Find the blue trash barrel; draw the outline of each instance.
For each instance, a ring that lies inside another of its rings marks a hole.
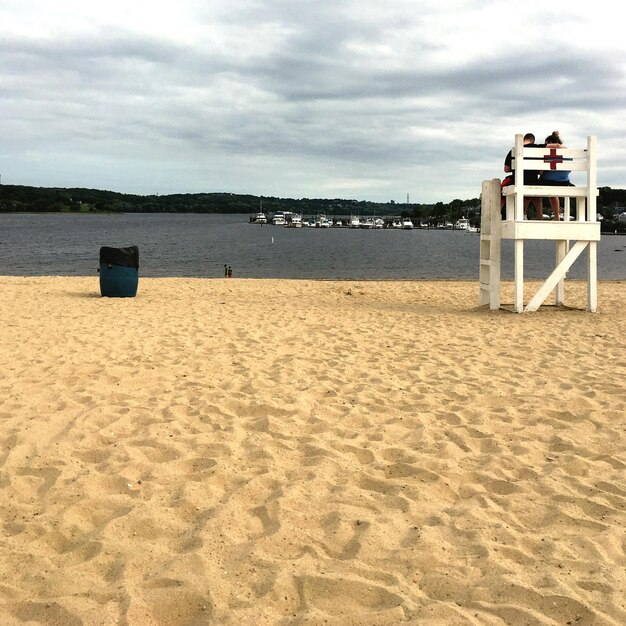
[[[100,248],[100,264],[99,268],[101,296],[114,297],[134,297],[137,291],[138,283],[139,252],[137,245],[123,248],[115,248],[104,246]]]

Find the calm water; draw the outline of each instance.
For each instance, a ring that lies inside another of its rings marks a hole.
[[[273,278],[370,279],[477,279],[479,262],[479,235],[460,231],[428,230],[298,229],[248,224],[248,215],[153,214],[75,215],[67,214],[0,214],[0,275],[97,275],[100,246],[122,247],[132,245],[140,246],[140,276],[222,277],[225,264],[232,265],[234,277]],[[599,244],[598,253],[599,277],[606,279],[626,279],[626,237],[605,236]],[[525,274],[530,278],[546,277],[554,266],[554,242],[528,242],[525,247]],[[503,241],[503,278],[512,278],[513,248],[511,241]],[[585,274],[584,259],[579,259],[568,276],[582,278]]]

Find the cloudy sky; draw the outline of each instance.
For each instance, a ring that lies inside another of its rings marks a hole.
[[[478,197],[482,180],[502,176],[502,161],[517,132],[533,131],[540,140],[556,128],[569,146],[582,147],[590,133],[599,136],[599,185],[626,189],[626,32],[615,2],[439,0],[133,0],[0,0],[0,172],[2,184],[94,188],[141,194],[220,191],[289,197],[355,198],[361,200],[429,202]]]

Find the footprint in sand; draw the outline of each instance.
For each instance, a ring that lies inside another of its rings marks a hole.
[[[181,454],[177,449],[172,446],[163,443],[157,440],[149,439],[131,441],[131,444],[139,448],[144,455],[149,461],[157,463],[165,463],[179,458]]]
[[[301,604],[301,609],[305,610],[311,607],[336,616],[352,616],[360,614],[365,610],[379,612],[401,607],[403,600],[399,595],[395,594],[380,586],[340,577],[304,576],[295,578]]]
[[[398,479],[411,477],[416,478],[423,482],[434,483],[440,480],[440,476],[430,470],[406,463],[395,463],[385,467],[385,474],[388,479]]]
[[[165,581],[164,587],[156,586],[152,580],[148,585],[143,595],[143,600],[153,615],[148,623],[163,624],[197,625],[210,623],[213,611],[213,604],[209,595],[204,595],[183,586],[184,581]]]
[[[83,626],[83,620],[70,612],[55,602],[22,602],[12,605],[8,605],[9,611],[22,623],[51,624],[61,624],[64,626]]]
[[[41,481],[37,489],[37,497],[41,499],[45,497],[49,490],[53,487],[61,473],[59,469],[55,467],[34,468],[26,467],[16,469],[15,476],[32,477]]]
[[[262,505],[251,509],[252,514],[256,516],[261,522],[263,529],[260,537],[265,537],[276,533],[280,528],[280,523],[278,519],[279,507],[278,503],[275,501],[266,505]]]
[[[354,454],[359,462],[363,465],[368,465],[372,464],[375,460],[375,456],[369,449],[365,448],[361,448],[354,446],[346,445],[340,447],[341,451],[350,453]]]
[[[44,536],[43,540],[59,554],[64,556],[63,563],[63,567],[77,565],[92,560],[102,553],[103,546],[102,542],[92,539],[90,532],[78,538],[69,538],[57,531],[53,531]]]
[[[365,521],[344,521],[338,512],[334,512],[325,516],[321,523],[326,535],[327,541],[321,544],[322,549],[333,559],[346,560],[355,558],[361,549],[362,536],[366,533],[370,526],[369,522]]]

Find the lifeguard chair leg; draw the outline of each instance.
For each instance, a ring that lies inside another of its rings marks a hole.
[[[515,266],[514,273],[514,308],[515,312],[522,312],[524,307],[524,291],[523,287],[524,279],[524,241],[520,239],[515,241],[514,256],[514,262]]]
[[[596,312],[597,308],[597,242],[593,241],[588,243],[588,310],[591,312]]]
[[[559,265],[569,250],[569,240],[558,240],[556,243],[556,259],[555,268]],[[558,306],[562,305],[564,301],[564,287],[566,275],[564,275],[562,279],[559,281],[555,290],[555,305]],[[570,212],[570,197],[564,197],[564,221],[571,221]]]
[[[558,266],[566,256],[568,249],[568,241],[564,240],[560,240],[556,242],[556,262],[555,266]],[[565,274],[557,284],[555,291],[555,305],[558,306],[562,305],[564,301],[564,288]]]

